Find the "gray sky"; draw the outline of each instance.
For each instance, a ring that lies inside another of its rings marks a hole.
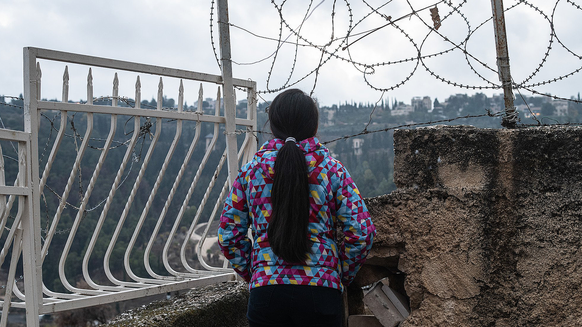
[[[454,93],[474,94],[477,90],[454,87],[432,76],[427,69],[449,81],[472,86],[486,86],[491,85],[473,72],[462,52],[458,49],[424,60],[426,68],[415,60],[397,64],[375,66],[373,75],[370,65],[417,57],[419,49],[422,56],[451,49],[451,44],[425,26],[421,19],[432,24],[429,10],[419,11],[419,16],[401,19],[397,23],[410,39],[392,26],[384,27],[349,46],[350,51],[339,50],[335,53],[340,59],[334,57],[325,62],[316,74],[312,73],[319,65],[323,45],[332,52],[342,45],[349,30],[350,12],[345,1],[314,0],[310,9],[308,0],[286,1],[282,11],[284,20],[305,39],[297,41],[302,45],[307,41],[321,48],[284,44],[280,48],[276,41],[255,37],[248,32],[275,39],[279,37],[280,16],[274,5],[268,0],[231,0],[229,4],[231,28],[234,77],[256,80],[260,90],[266,90],[269,71],[273,67],[268,89],[276,89],[292,84],[310,93],[317,78],[314,94],[323,106],[345,101],[374,102],[382,97],[409,102],[411,97],[427,95],[442,100]],[[210,0],[102,0],[98,1],[64,0],[0,0],[0,95],[19,95],[22,91],[22,47],[31,46],[216,74],[220,72],[213,53],[210,36]],[[511,68],[514,81],[520,84],[539,68],[550,43],[550,21],[553,13],[556,34],[567,50],[554,38],[545,64],[526,84],[542,82],[571,73],[581,68],[582,42],[579,32],[582,11],[566,1],[530,0],[539,11],[523,3],[506,13]],[[443,21],[439,33],[454,43],[463,45],[469,31],[464,18],[469,21],[472,34],[465,47],[474,57],[469,60],[476,72],[493,83],[498,84],[496,74],[482,64],[494,69],[496,55],[491,21],[480,25],[491,16],[490,0],[469,0],[461,8],[462,16],[455,14]],[[356,41],[361,33],[386,24],[385,16],[391,16],[393,20],[408,14],[412,11],[406,0],[381,1],[371,0],[349,1],[353,22],[348,43]],[[63,67],[41,63],[43,70],[43,98],[59,98]],[[538,91],[568,98],[580,91],[581,73],[577,73],[562,81],[534,88]],[[70,100],[84,99],[85,70],[71,69],[71,85],[78,83],[79,87],[71,87]],[[439,0],[409,0],[415,11],[434,4]],[[283,25],[282,38],[294,44],[298,38]],[[152,82],[150,87],[144,87],[143,99],[154,97],[157,84]],[[442,19],[452,10],[441,1],[437,6]],[[195,101],[197,90],[186,90],[186,100],[190,103]],[[121,81],[126,84],[125,95],[132,97],[131,81]],[[110,86],[104,86],[95,96],[110,94]],[[384,93],[372,88],[387,89],[404,82],[402,86]],[[505,0],[504,7],[508,8],[518,2]],[[501,93],[501,90],[482,90],[485,94]],[[380,10],[368,16],[371,10],[366,3]],[[269,100],[274,96],[266,93],[263,98]],[[453,5],[458,5],[462,0],[452,0]],[[177,99],[177,95],[168,92],[168,96]],[[330,15],[335,2],[335,16]],[[349,58],[358,64],[345,62]],[[241,64],[262,61],[252,65]],[[215,24],[215,40],[218,32]]]

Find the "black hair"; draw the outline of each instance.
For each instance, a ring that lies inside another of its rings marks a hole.
[[[271,193],[272,211],[267,232],[269,243],[274,253],[285,261],[291,263],[298,263],[304,261],[311,247],[308,232],[308,228],[310,208],[308,176],[307,166],[303,152],[294,142],[289,141],[285,143],[279,151],[274,166],[275,174]],[[277,95],[270,105],[268,114],[272,133],[277,138],[284,140],[289,137],[293,137],[299,142],[307,138],[314,137],[317,131],[319,116],[317,106],[312,98],[299,89],[289,89]]]

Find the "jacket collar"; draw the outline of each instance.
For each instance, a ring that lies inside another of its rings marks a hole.
[[[308,138],[297,142],[296,144],[305,154],[316,151],[323,147],[323,146],[315,136],[314,137]],[[277,151],[282,148],[285,143],[284,139],[275,138],[265,143],[262,147],[261,147],[259,151]]]

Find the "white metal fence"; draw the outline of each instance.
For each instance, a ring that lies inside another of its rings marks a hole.
[[[256,138],[250,133],[238,133],[233,128],[256,130],[255,82],[233,78],[232,84],[247,94],[247,106],[235,116],[235,124],[226,124],[229,116],[221,108],[221,85],[227,85],[220,76],[34,48],[24,48],[25,99],[24,131],[0,130],[0,148],[18,152],[17,163],[6,164],[0,152],[0,213],[1,241],[0,263],[5,284],[1,326],[5,326],[10,306],[26,308],[28,326],[38,325],[38,315],[164,293],[234,279],[233,271],[227,268],[227,261],[219,259],[213,240],[216,218],[230,184],[223,167],[228,157],[246,161],[256,151]],[[40,61],[64,62],[62,101],[41,101],[41,76]],[[87,67],[87,102],[69,102],[69,73],[67,65]],[[140,74],[159,76],[157,108],[142,108]],[[93,69],[114,70],[111,96],[94,97]],[[184,110],[184,81],[201,82],[195,110]],[[179,79],[178,100],[175,107],[164,108],[164,79]],[[118,71],[136,74],[134,99],[120,95]],[[206,106],[202,86],[218,89],[213,106]],[[17,176],[13,186],[7,186],[6,176]]]

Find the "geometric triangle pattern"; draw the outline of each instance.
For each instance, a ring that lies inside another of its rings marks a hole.
[[[226,200],[221,216],[218,234],[220,248],[237,273],[248,282],[250,288],[279,284],[288,284],[323,286],[341,290],[352,281],[371,248],[376,231],[360,193],[345,167],[337,160],[330,156],[328,149],[320,143],[316,136],[297,142],[297,146],[303,151],[308,169],[308,177],[310,193],[310,214],[307,234],[312,244],[311,251],[304,262],[291,264],[277,257],[270,248],[267,233],[268,224],[272,210],[270,193],[274,175],[274,165],[278,151],[284,144],[284,140],[273,139],[263,144],[252,160],[241,168]],[[344,238],[338,242],[335,235],[337,226],[343,230]],[[247,236],[250,228],[254,242]]]

